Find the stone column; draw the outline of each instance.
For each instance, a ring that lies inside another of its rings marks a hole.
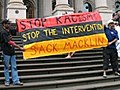
[[[22,0],[9,0],[9,2],[22,2]]]
[[[69,0],[56,0],[56,6],[53,12],[53,15],[61,15],[65,13],[66,11],[69,15],[69,13],[73,13],[74,11],[74,9],[69,6],[68,1]]]
[[[43,0],[43,15],[44,17],[49,16],[53,15],[52,14],[52,0]]]
[[[78,12],[79,10],[83,11],[83,3],[84,5],[83,0],[75,0],[75,12]]]
[[[103,21],[103,25],[104,24],[113,17],[110,16],[112,16],[112,12],[114,11],[108,9],[107,0],[95,0],[96,8],[97,12],[98,10],[101,15]]]
[[[107,0],[95,0],[96,8],[98,10],[103,10],[108,9],[107,2]]]
[[[26,7],[23,3],[23,0],[9,0],[7,8],[7,18],[13,23],[17,22],[16,21],[16,19],[25,19],[26,17]]]

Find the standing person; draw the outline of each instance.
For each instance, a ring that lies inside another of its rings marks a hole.
[[[17,69],[16,63],[15,48],[16,47],[20,49],[20,50],[24,50],[23,48],[18,45],[13,41],[12,42],[12,37],[10,33],[10,21],[6,19],[1,22],[1,23],[3,27],[3,30],[2,28],[0,37],[1,41],[1,45],[3,56],[4,70],[5,82],[5,86],[9,86],[10,84],[10,77],[9,73],[10,65],[11,63],[11,72],[13,85],[24,85],[22,84],[24,83],[20,82]]]
[[[115,75],[119,75],[120,77],[120,74],[118,72],[118,56],[116,46],[115,44],[116,42],[119,38],[118,37],[118,33],[115,29],[115,26],[114,21],[113,23],[112,21],[108,23],[108,28],[106,27],[104,28],[106,36],[108,40],[108,46],[103,48],[103,77],[106,78],[107,77],[106,72],[107,71],[109,66],[109,61],[111,64],[111,66],[113,71]]]
[[[117,11],[116,12],[116,13],[118,16],[117,20],[120,24],[120,10],[119,10]]]
[[[64,58],[71,58],[74,54],[76,52],[69,52],[67,56]],[[81,9],[80,11],[79,9],[78,13],[82,13]]]
[[[119,39],[116,43],[117,53],[118,51],[118,57],[120,57],[120,41]],[[115,27],[116,31],[117,30],[119,38],[120,38],[120,23],[118,23]]]

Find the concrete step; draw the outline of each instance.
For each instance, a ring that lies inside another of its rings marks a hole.
[[[37,75],[35,71],[30,71],[32,73],[30,74],[31,73],[27,74],[29,71],[24,72],[26,73],[24,75],[23,72],[22,73],[19,69],[19,74],[22,81],[27,81],[28,80],[33,81],[37,81],[41,80],[46,81],[47,80],[51,80],[58,79],[56,80],[60,79],[58,80],[63,79],[65,79],[63,80],[68,79],[82,78],[89,77],[102,76],[103,70],[96,70],[82,71],[78,71],[74,72],[76,71],[70,72],[63,72],[65,71],[58,73],[45,73],[43,74],[39,72],[37,72]],[[110,68],[107,73],[108,75],[111,74],[112,74],[112,70]],[[1,82],[4,81],[4,77],[2,77],[4,76],[0,77]]]
[[[112,86],[116,87],[114,86],[118,86],[120,85],[120,81],[118,81],[120,78],[120,77],[112,75],[109,76],[109,77],[105,79],[101,76],[94,77],[84,78],[80,78],[65,80],[59,80],[47,81],[31,82],[25,82],[23,86],[13,86],[12,83],[9,87],[5,87],[4,84],[2,84],[0,85],[0,89],[4,89],[15,90],[20,90],[21,87],[23,90],[27,88],[27,89],[32,88],[38,88],[33,90],[88,90],[100,88],[112,87]],[[76,84],[78,85],[73,86],[73,84],[77,83]],[[84,81],[84,84],[80,84],[81,82],[83,83]],[[113,82],[110,82],[111,81]],[[50,89],[51,88],[53,89]]]
[[[107,90],[106,88],[110,88],[108,90],[116,90],[120,90],[120,86],[119,88],[120,85],[120,81],[116,80],[111,80],[111,83],[110,81],[106,82],[102,83],[104,82],[91,84],[82,85],[74,86],[70,87],[72,86],[66,87],[62,87],[64,88],[60,87],[62,88],[58,88],[46,89],[45,90],[103,90]],[[42,89],[40,90],[43,90],[45,89]],[[37,90],[37,89],[36,88],[36,90]],[[118,87],[118,88],[117,88],[117,87]],[[116,89],[115,89],[115,88],[116,88]]]
[[[18,64],[17,65],[18,69],[20,67],[22,70],[22,66],[24,70],[26,66],[27,69],[27,67],[31,67],[31,68],[35,67],[40,68],[50,68],[55,67],[53,68],[58,67],[62,67],[75,66],[82,66],[91,65],[95,65],[102,64],[102,60],[101,59],[99,60],[92,60],[86,61],[88,60],[82,61],[69,61],[55,62],[45,62],[43,63],[39,62],[39,59],[37,63],[37,59],[36,61],[32,61],[35,63],[29,63],[30,61],[25,62],[27,61],[17,61],[19,62],[23,62]],[[4,67],[2,63],[0,66],[0,68],[3,68]]]
[[[22,43],[22,39],[19,37],[15,37],[13,36],[12,40],[15,41],[21,41]]]
[[[108,78],[106,78],[106,79],[102,77],[103,72],[102,68],[103,64],[103,55],[102,57],[103,50],[104,49],[100,48],[89,50],[80,51],[75,53],[72,58],[68,59],[64,58],[68,55],[67,54],[55,55],[43,57],[35,58],[33,59],[23,60],[22,51],[21,52],[18,48],[14,48],[16,49],[17,63],[18,70],[20,78],[24,83],[24,85],[22,86],[13,86],[12,84],[8,87],[4,86],[4,79],[3,64],[1,59],[0,62],[0,90],[42,90],[69,90],[93,90],[106,88],[111,87],[116,87],[120,85],[120,80],[119,82],[120,77],[113,75],[112,73],[111,66],[109,69],[107,73],[108,74]],[[21,46],[23,46],[21,37],[19,36],[13,36],[13,40],[18,44]],[[120,63],[120,59],[119,57],[119,61]],[[11,70],[10,73],[11,75]]]
[[[29,68],[24,67],[24,69],[21,69],[19,66],[20,69],[17,70],[22,73],[23,71],[23,73],[28,72],[30,73],[31,71],[34,72],[40,72],[42,75],[42,72],[46,72],[50,74],[51,73],[56,73],[57,72],[58,73],[63,72],[67,72],[80,71],[94,70],[100,70],[102,68],[102,64],[100,65],[91,65],[87,66],[89,65],[83,66],[73,66],[69,67],[65,66],[66,67],[62,66],[64,67],[60,67],[46,68],[31,68],[33,67]],[[1,70],[0,73],[3,73],[5,71]]]
[[[48,63],[61,62],[65,62],[78,61],[86,61],[84,62],[89,61],[98,60],[102,60],[102,56],[101,55],[97,55],[91,56],[92,55],[88,56],[84,56],[86,57],[82,56],[78,57],[78,56],[73,57],[69,59],[67,59],[63,57],[53,57],[55,58],[51,57],[47,58],[46,56],[46,58],[34,59],[24,60],[20,58],[21,59],[17,59],[17,63],[19,64],[20,63],[25,63],[23,64],[28,63],[37,63],[35,62],[40,63]],[[2,64],[2,60],[0,60],[1,65]],[[21,54],[21,56],[22,56],[22,55]]]

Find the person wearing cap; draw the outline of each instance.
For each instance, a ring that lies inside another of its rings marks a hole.
[[[106,78],[107,77],[106,72],[108,70],[109,66],[109,61],[111,64],[112,69],[114,73],[114,74],[120,76],[118,68],[118,56],[117,52],[116,45],[117,40],[119,40],[118,35],[118,33],[115,29],[115,25],[113,21],[112,20],[108,23],[108,27],[105,27],[104,29],[106,36],[108,40],[108,46],[103,48],[103,77]]]
[[[1,41],[0,40],[2,51],[3,56],[4,70],[5,82],[5,86],[9,86],[10,84],[10,78],[9,71],[11,65],[11,68],[11,72],[13,85],[24,85],[22,84],[24,83],[20,82],[17,69],[16,63],[15,48],[16,47],[23,51],[24,51],[24,48],[23,48],[18,45],[13,41],[12,42],[12,37],[10,33],[10,21],[6,19],[1,22],[1,23],[3,27],[2,31],[1,29],[0,37]],[[10,65],[8,64],[12,64]]]

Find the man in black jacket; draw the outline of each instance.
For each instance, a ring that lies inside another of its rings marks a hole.
[[[16,64],[15,48],[16,47],[20,49],[20,50],[24,50],[24,48],[23,48],[18,45],[13,41],[12,42],[12,37],[10,33],[10,21],[6,19],[4,20],[3,20],[1,24],[2,24],[3,28],[1,31],[0,35],[1,45],[2,52],[3,56],[4,70],[5,82],[5,86],[9,86],[10,84],[10,77],[9,73],[10,65],[8,64],[11,64],[11,68],[12,78],[13,85],[22,85],[24,84],[20,82],[17,69]]]

